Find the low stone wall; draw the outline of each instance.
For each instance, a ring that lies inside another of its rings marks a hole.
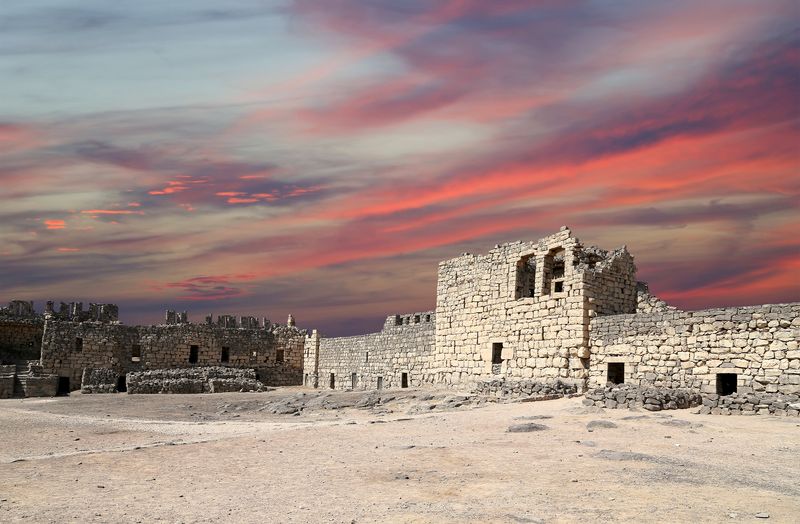
[[[578,384],[566,382],[559,380],[552,382],[545,382],[533,380],[506,380],[501,378],[483,381],[476,382],[473,391],[475,394],[491,396],[497,398],[518,398],[529,397],[540,398],[546,400],[558,398],[569,395],[578,393]]]
[[[12,398],[14,395],[14,385],[16,373],[16,365],[2,365],[0,368],[0,399],[7,398]]]
[[[700,406],[702,401],[701,395],[695,391],[684,389],[675,389],[652,387],[639,388],[634,386],[622,385],[594,389],[587,392],[584,404],[612,409],[617,408],[625,408],[640,407],[650,411],[655,411],[677,409],[683,409]]]
[[[117,392],[117,375],[112,369],[102,368],[99,369],[85,368],[83,372],[81,386],[81,392],[86,394],[97,393],[113,393]]]
[[[700,411],[701,414],[719,414],[728,415],[751,414],[771,414],[781,416],[800,416],[800,395],[792,394],[785,395],[779,394],[743,394],[735,393],[727,396],[707,395],[703,397],[703,406]]]
[[[264,384],[256,379],[256,373],[254,369],[218,367],[201,367],[197,368],[166,369],[127,373],[127,392],[131,394],[184,393],[212,393],[250,391],[261,391],[266,390]]]
[[[585,405],[602,407],[611,409],[639,407],[651,411],[682,409],[700,406],[699,414],[721,414],[725,415],[748,414],[771,414],[781,416],[798,416],[800,412],[800,395],[794,394],[752,393],[745,394],[735,393],[729,395],[703,394],[693,390],[652,387],[639,387],[623,384],[590,390],[583,401]]]

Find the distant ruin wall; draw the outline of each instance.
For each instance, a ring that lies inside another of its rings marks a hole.
[[[306,363],[304,373],[305,384],[313,387],[340,389],[374,389],[403,387],[403,375],[406,387],[418,387],[433,381],[429,368],[434,342],[435,316],[433,312],[420,312],[407,315],[396,315],[387,317],[382,332],[358,336],[337,338],[323,338],[315,332],[306,339]]]
[[[800,303],[723,308],[694,311],[673,310],[658,312],[598,317],[591,320],[591,339],[592,353],[590,383],[593,388],[605,386],[613,367],[624,373],[624,383],[645,386],[692,389],[705,395],[718,393],[719,387],[734,388],[740,394],[763,393],[800,394]],[[727,379],[735,382],[723,384]]]
[[[111,369],[119,376],[140,370],[210,366],[259,369],[263,380],[275,379],[282,384],[301,384],[305,332],[294,327],[272,326],[269,330],[261,329],[222,328],[212,325],[185,324],[154,326],[130,326],[92,322],[70,322],[50,320],[46,324],[43,337],[41,362],[46,372],[69,378],[71,390],[79,388],[84,368],[98,369],[103,368]]]

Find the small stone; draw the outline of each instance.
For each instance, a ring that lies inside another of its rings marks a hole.
[[[766,519],[770,518],[770,517],[769,513],[765,512],[759,512],[754,515],[756,519],[757,518]]]

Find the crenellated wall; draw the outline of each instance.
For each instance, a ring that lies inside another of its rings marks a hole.
[[[323,338],[315,331],[305,339],[305,353],[304,384],[314,387],[330,388],[333,375],[333,389],[374,389],[403,387],[403,377],[405,373],[406,387],[418,387],[432,382],[429,366],[434,343],[435,314],[431,311],[402,315],[387,316],[382,332],[350,337]]]

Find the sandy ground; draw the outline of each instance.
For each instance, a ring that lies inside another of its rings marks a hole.
[[[696,415],[687,410],[662,413],[584,408],[579,398],[540,402],[478,405],[450,393],[423,391],[384,392],[376,406],[376,394],[315,392],[297,387],[267,393],[200,395],[79,395],[57,399],[0,400],[0,522],[481,522],[800,522],[800,420],[794,418]],[[537,424],[544,427],[528,432],[508,432],[510,425]],[[273,414],[289,405],[305,407],[300,414]],[[769,513],[769,519],[755,518],[758,513]]]

